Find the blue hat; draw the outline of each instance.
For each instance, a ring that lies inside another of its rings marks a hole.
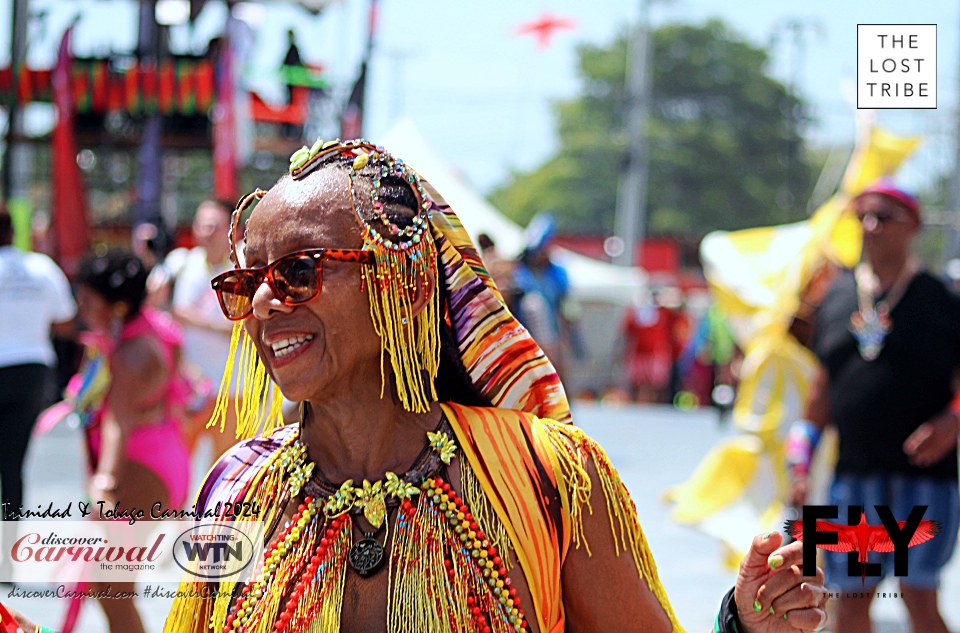
[[[539,251],[546,245],[556,232],[557,223],[552,213],[546,212],[539,213],[531,220],[524,233],[525,250],[531,252]]]

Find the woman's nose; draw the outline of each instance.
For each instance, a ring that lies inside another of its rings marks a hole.
[[[277,296],[270,284],[265,279],[257,288],[254,293],[252,301],[252,312],[254,317],[260,319],[265,319],[270,317],[274,311],[289,312],[293,310],[296,306],[286,306]]]

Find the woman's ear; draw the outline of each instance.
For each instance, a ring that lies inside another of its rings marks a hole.
[[[411,301],[411,314],[415,317],[433,300],[436,289],[436,276],[432,271],[428,270],[423,273],[421,281],[415,286],[415,292]]]

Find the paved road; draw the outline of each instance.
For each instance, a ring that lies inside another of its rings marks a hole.
[[[720,549],[714,540],[689,528],[676,525],[668,519],[668,509],[660,504],[660,495],[665,488],[684,480],[708,449],[730,432],[717,426],[715,416],[709,412],[680,413],[668,408],[638,407],[614,409],[582,405],[575,409],[575,420],[604,446],[633,494],[646,534],[656,558],[661,578],[682,623],[690,632],[710,630],[721,597],[732,584],[735,576],[720,567]],[[28,459],[27,504],[63,503],[82,498],[82,447],[77,433],[62,427],[32,446]],[[50,626],[59,626],[65,607],[64,603],[55,599],[7,599],[7,588],[0,591],[0,598]],[[880,623],[875,633],[892,633],[908,630],[902,623],[903,607],[897,600],[876,600],[873,615]],[[157,599],[139,599],[148,633],[160,633],[170,600]],[[98,607],[91,604],[83,610],[77,629],[78,633],[100,633],[106,631],[105,621]],[[955,556],[945,576],[942,596],[960,596],[960,556]],[[960,630],[960,601],[942,599],[942,608],[953,630]],[[198,464],[193,481],[198,482],[203,473]]]

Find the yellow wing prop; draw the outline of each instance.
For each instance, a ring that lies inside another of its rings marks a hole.
[[[736,563],[749,546],[746,536],[778,527],[786,485],[784,474],[782,439],[788,425],[800,415],[809,381],[816,367],[816,358],[787,331],[799,306],[802,292],[827,262],[850,268],[859,260],[862,240],[859,223],[846,210],[851,198],[879,177],[892,175],[921,140],[903,137],[872,127],[862,134],[845,172],[839,191],[818,209],[807,221],[780,226],[708,234],[701,243],[701,257],[709,287],[745,355],[732,423],[744,435],[725,441],[710,452],[686,482],[667,492],[666,499],[675,503],[672,518],[684,524],[695,524],[721,539],[732,553],[725,560]],[[724,522],[719,515],[736,506],[737,520]]]

